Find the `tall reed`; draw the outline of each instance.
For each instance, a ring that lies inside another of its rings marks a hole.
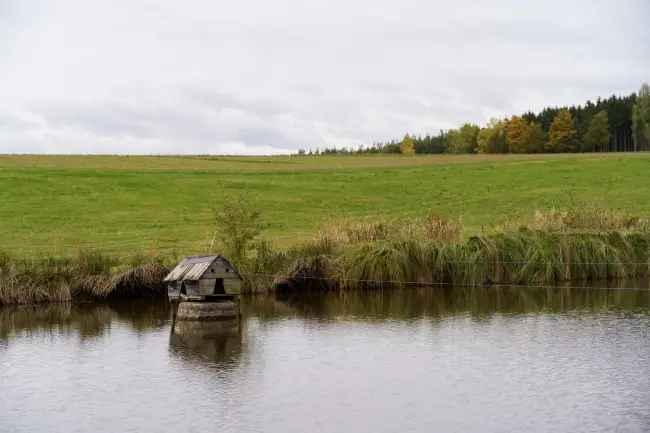
[[[419,220],[367,221],[357,222],[345,221],[321,231],[316,240],[301,247],[291,249],[272,266],[264,268],[276,274],[275,282],[288,281],[298,288],[298,282],[313,279],[328,280],[327,288],[377,288],[415,284],[467,286],[472,287],[499,284],[556,284],[569,281],[618,280],[650,276],[649,256],[650,234],[644,219],[630,217],[614,211],[602,212],[595,208],[586,208],[582,214],[577,210],[564,211],[554,210],[537,212],[534,221],[491,231],[462,240],[462,226],[431,214],[427,218]],[[336,264],[323,273],[322,263]]]

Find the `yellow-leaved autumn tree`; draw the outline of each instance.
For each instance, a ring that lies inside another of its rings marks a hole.
[[[529,122],[525,119],[518,116],[514,116],[506,122],[506,137],[509,150],[513,153],[538,153],[543,151],[544,141],[544,133],[540,125],[534,122]]]
[[[415,145],[413,140],[409,135],[407,133],[400,144],[400,153],[406,155],[414,155],[415,153]]]
[[[518,116],[514,116],[508,120],[506,124],[506,136],[509,149],[511,153],[526,153],[527,151],[526,141],[528,124],[525,119]]]
[[[477,137],[477,148],[479,153],[507,153],[507,148],[505,132],[505,122],[495,119],[491,119],[487,126],[481,129]]]
[[[526,132],[526,139],[527,153],[542,153],[544,149],[545,143],[545,134],[540,124],[532,122],[528,124]]]
[[[571,113],[566,108],[558,112],[551,124],[549,130],[549,139],[546,148],[546,150],[553,152],[575,152],[577,149],[577,134]]]

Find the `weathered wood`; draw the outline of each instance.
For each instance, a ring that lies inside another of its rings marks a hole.
[[[168,295],[171,300],[178,299],[182,296],[203,298],[215,295],[225,295],[238,296],[241,292],[241,277],[236,269],[228,260],[221,256],[193,256],[184,258],[167,276],[164,280],[168,285]]]
[[[225,292],[226,294],[235,295],[240,295],[241,293],[241,280],[239,279],[227,279],[229,280],[224,280],[224,286]]]

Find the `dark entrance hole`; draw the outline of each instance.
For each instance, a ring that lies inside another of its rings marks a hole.
[[[223,278],[219,278],[215,280],[214,294],[225,294]]]

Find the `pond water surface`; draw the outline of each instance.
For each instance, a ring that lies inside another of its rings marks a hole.
[[[650,292],[621,290],[521,289],[432,290],[420,289],[288,297],[258,297],[242,301],[241,331],[232,326],[200,331],[183,329],[171,334],[168,306],[163,303],[139,302],[99,305],[57,305],[0,309],[0,432],[500,432],[650,432]]]

